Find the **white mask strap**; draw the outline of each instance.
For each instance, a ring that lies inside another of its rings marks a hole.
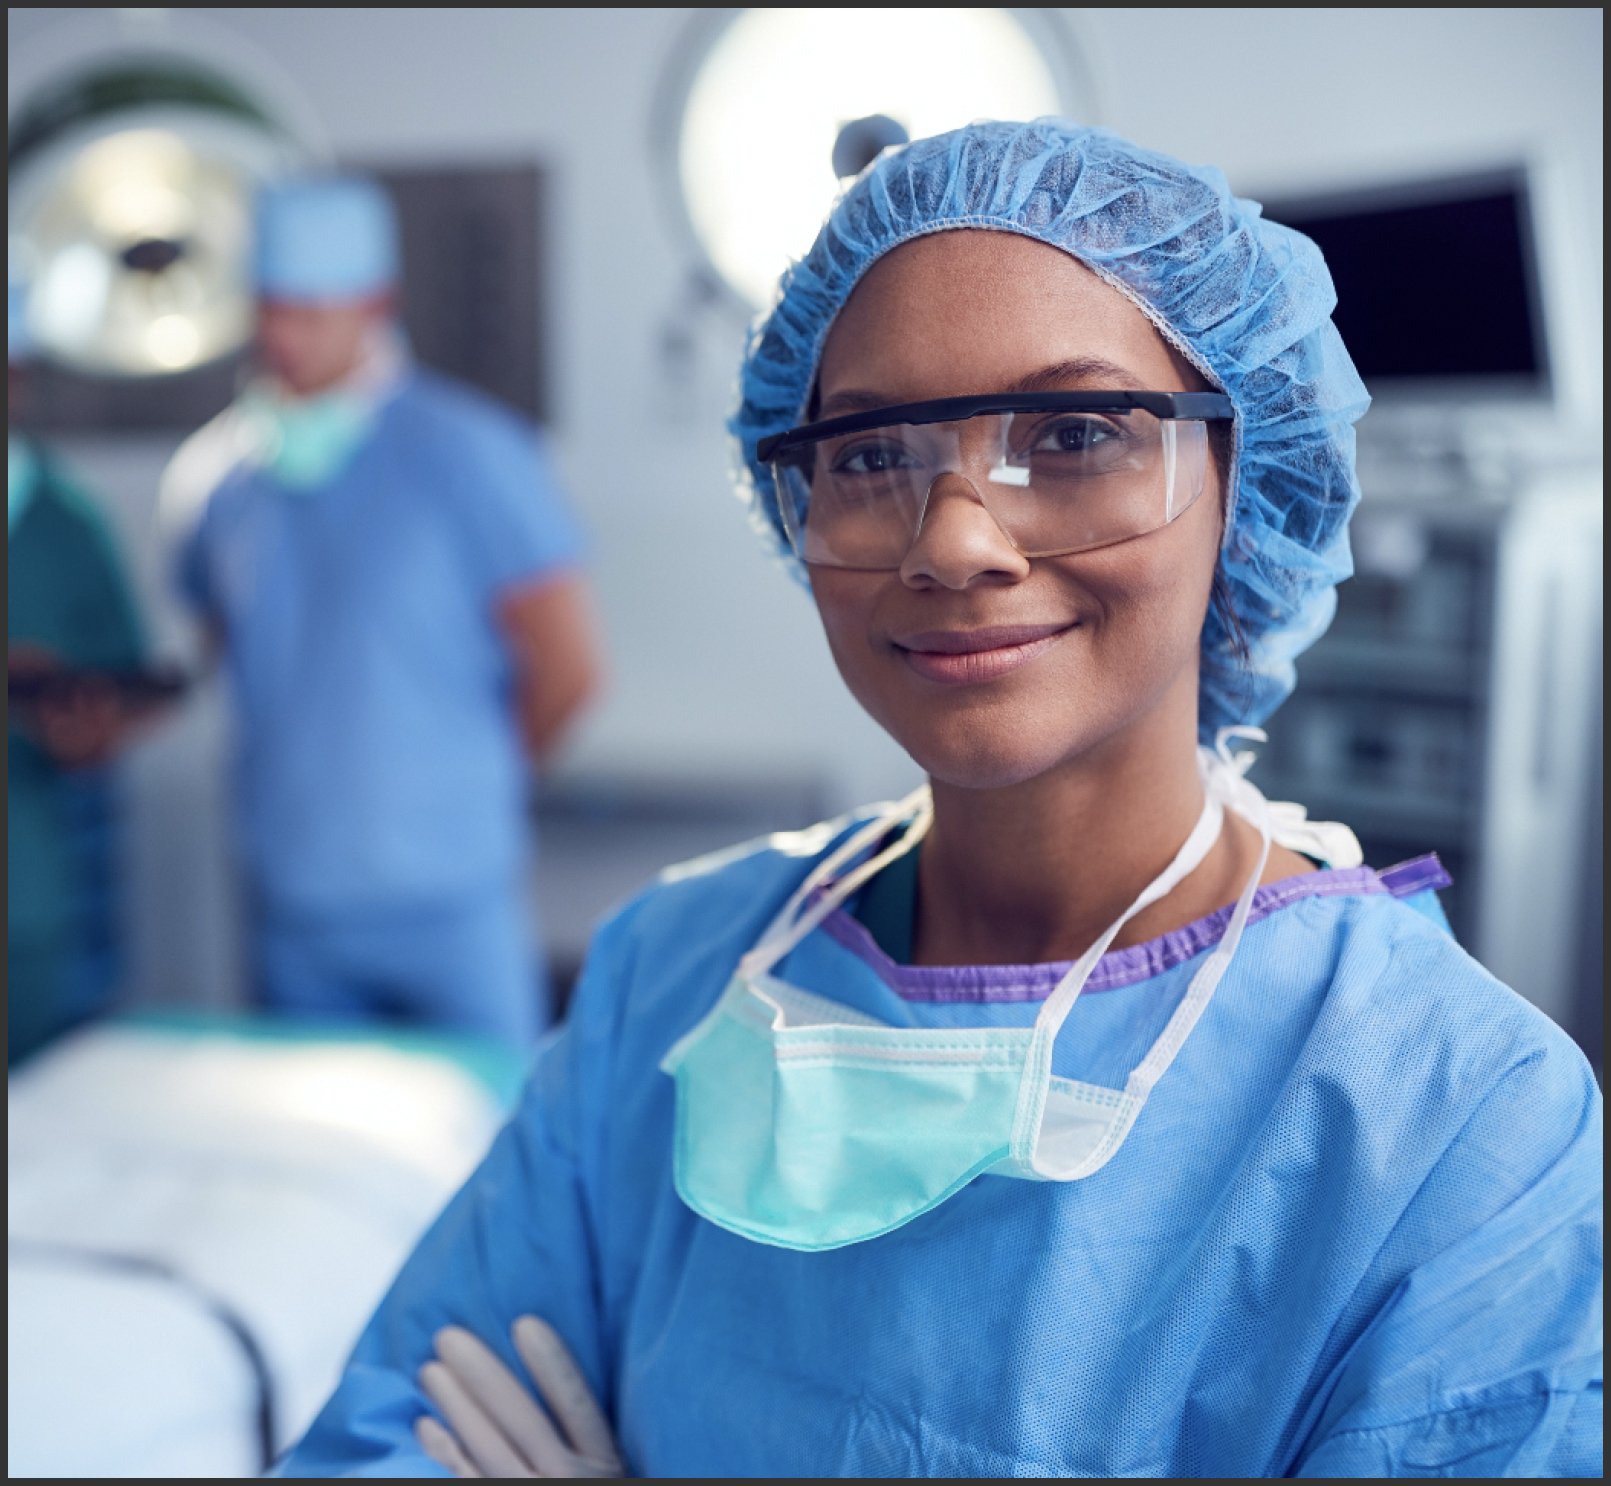
[[[755,946],[739,961],[739,975],[750,976],[766,973],[823,920],[887,864],[914,848],[928,831],[933,819],[932,796],[927,782],[853,834],[812,870],[781,909]],[[794,917],[815,890],[831,880],[843,865],[910,816],[910,825],[894,843],[838,880],[807,912]]]
[[[1243,777],[1252,760],[1252,754],[1230,755],[1226,739],[1235,732],[1264,738],[1256,729],[1221,729],[1215,750],[1199,749],[1199,765],[1208,797],[1204,819],[1211,809],[1215,822],[1214,840],[1223,821],[1223,806],[1228,804],[1257,827],[1261,837],[1261,851],[1234,909],[1224,937],[1193,977],[1186,994],[1149,1052],[1127,1080],[1125,1091],[1138,1109],[1173,1060],[1201,1016],[1236,952],[1267,862],[1271,844],[1270,821],[1262,794]],[[1033,1164],[1041,1174],[1065,1179],[1078,1173],[1047,1168],[1040,1153],[1040,1135],[1045,1131],[1044,1111],[1021,1099],[1020,1112],[1036,1119]],[[1033,1069],[1042,1084],[1049,1078],[1053,1044],[1067,1011],[1054,1024],[1026,1069],[1026,1080]],[[1143,897],[1151,900],[1163,894],[1153,890],[1172,876],[1177,883],[1191,868],[1175,873],[1193,843],[1190,839],[1175,863]],[[1096,962],[1075,966],[1088,976]],[[1099,944],[1110,943],[1117,926]],[[1206,853],[1206,848],[1197,854],[1198,863]],[[1084,986],[1083,977],[1073,993]],[[1064,990],[1066,980],[1053,995]]]
[[[1258,827],[1262,841],[1258,858],[1237,902],[1224,936],[1193,977],[1189,989],[1145,1059],[1130,1075],[1125,1092],[1143,1101],[1172,1062],[1201,1016],[1237,950],[1270,854],[1272,839],[1268,812],[1261,808],[1263,800],[1254,787],[1239,778],[1234,781],[1237,810]],[[1251,800],[1246,791],[1258,798]]]
[[[1035,1031],[1048,1033],[1046,1055],[1094,969],[1124,925],[1139,912],[1168,893],[1203,861],[1217,840],[1223,825],[1223,803],[1218,793],[1207,788],[1202,810],[1189,836],[1168,866],[1154,879],[1067,972],[1042,1007],[1035,1024]]]
[[[1201,749],[1199,755],[1210,791],[1221,798],[1259,830],[1262,849],[1238,899],[1224,935],[1192,979],[1186,993],[1151,1050],[1126,1081],[1126,1092],[1142,1101],[1167,1070],[1198,1021],[1237,950],[1273,844],[1271,812],[1261,792],[1244,777],[1255,756],[1247,752],[1232,755],[1228,741],[1236,735],[1263,742],[1266,736],[1260,729],[1240,726],[1220,729],[1214,750]]]
[[[1341,822],[1308,820],[1305,806],[1296,802],[1267,801],[1273,843],[1312,857],[1334,869],[1356,868],[1364,863],[1363,852],[1357,837],[1347,825]]]

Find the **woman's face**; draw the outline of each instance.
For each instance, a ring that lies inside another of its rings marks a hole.
[[[835,662],[858,701],[935,779],[961,787],[999,788],[1033,779],[1164,714],[1194,731],[1199,639],[1220,544],[1222,498],[1211,460],[1203,496],[1167,527],[1098,550],[1053,558],[1023,558],[960,479],[935,483],[919,534],[898,571],[858,571],[811,566],[810,581]],[[1072,257],[1046,244],[1005,232],[954,229],[905,243],[877,262],[854,291],[829,334],[821,361],[816,416],[950,396],[1018,390],[1193,390],[1204,385],[1133,304]],[[932,658],[934,652],[975,644],[983,630],[1028,628],[1039,638],[1027,646],[996,648],[968,662]]]

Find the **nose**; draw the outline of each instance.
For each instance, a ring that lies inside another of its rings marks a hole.
[[[984,506],[972,482],[959,473],[951,472],[941,475],[930,488],[918,531],[901,565],[900,576],[907,585],[920,588],[933,584],[960,591],[979,581],[1016,582],[1027,576],[1031,565]]]

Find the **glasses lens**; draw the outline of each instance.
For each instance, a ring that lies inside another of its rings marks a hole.
[[[1121,412],[990,413],[949,425],[896,425],[820,442],[793,451],[774,467],[786,527],[795,550],[808,564],[871,569],[899,568],[937,500],[958,497],[980,504],[1016,549],[1027,557],[1062,555],[1105,546],[1160,528],[1187,509],[1202,493],[1207,467],[1206,428],[1200,421],[1160,420],[1139,408]],[[942,480],[951,474],[966,483]]]
[[[936,476],[957,465],[955,427],[942,425],[893,425],[824,440],[791,452],[787,462],[774,465],[786,525],[797,553],[808,563],[851,568],[881,569],[898,567],[910,547]]]
[[[1203,424],[1160,420],[1141,409],[1117,413],[1015,414],[1005,435],[1003,461],[976,485],[981,501],[1023,554],[1030,556],[1060,555],[1109,545],[1157,529],[1182,512],[1201,493],[1206,445]]]

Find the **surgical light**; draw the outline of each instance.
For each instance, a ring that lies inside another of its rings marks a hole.
[[[261,105],[223,74],[183,57],[122,55],[83,67],[25,97],[8,122],[8,250],[29,284],[28,327],[38,352],[72,371],[119,378],[162,376],[187,370],[237,351],[252,331],[248,273],[251,197],[259,183],[295,167],[307,157],[303,146]]]
[[[984,117],[1019,119],[1062,112],[1092,123],[1093,103],[1070,38],[1060,20],[1047,12],[992,8],[866,9],[760,8],[717,13],[719,26],[687,80],[674,133],[681,212],[721,279],[752,307],[767,303],[779,273],[814,235],[840,184],[836,171],[858,170],[883,138],[923,137]],[[855,147],[864,135],[871,149]]]

